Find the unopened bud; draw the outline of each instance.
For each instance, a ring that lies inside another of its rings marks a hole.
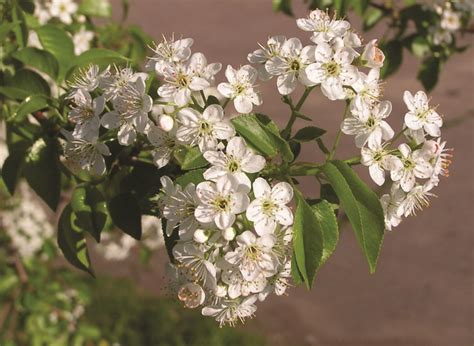
[[[174,126],[174,119],[170,116],[166,114],[163,114],[159,116],[158,120],[159,126],[164,130],[162,131],[168,132],[172,130]]]
[[[375,39],[369,42],[365,47],[363,52],[361,56],[364,66],[371,68],[381,68],[385,59],[384,52],[383,54],[382,50],[377,47],[377,40]]]
[[[204,243],[209,239],[209,235],[208,232],[202,229],[198,229],[194,232],[193,239],[198,243]]]
[[[228,228],[227,228],[222,231],[222,235],[224,239],[228,241],[232,241],[235,237],[236,236],[236,232],[234,228],[230,227]]]

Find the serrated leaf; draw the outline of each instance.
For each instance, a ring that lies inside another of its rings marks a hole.
[[[26,47],[12,54],[14,58],[20,61],[24,64],[32,67],[40,71],[45,73],[51,77],[51,78],[56,79],[58,75],[59,68],[59,64],[57,60],[54,55],[47,51],[36,48],[30,47]]]
[[[29,185],[46,203],[53,211],[56,209],[59,202],[61,186],[60,181],[59,156],[57,144],[55,140],[39,138],[32,146],[29,150],[25,159],[24,175]]]
[[[47,99],[41,95],[33,95],[26,98],[19,106],[15,112],[6,120],[8,121],[19,122],[23,122],[29,114],[40,110],[48,107]]]
[[[234,126],[236,130],[246,141],[263,154],[267,156],[273,157],[278,153],[278,149],[273,138],[271,134],[266,131],[262,127],[254,114],[248,114],[246,115],[241,115],[232,119],[231,121]]]
[[[206,160],[201,152],[198,147],[181,146],[176,148],[174,152],[174,156],[180,166],[182,170],[190,170],[200,168],[205,166],[209,164],[207,160]]]
[[[82,0],[78,10],[79,13],[89,16],[104,17],[110,17],[112,13],[112,6],[108,0]]]
[[[329,161],[321,168],[334,189],[352,225],[359,243],[369,264],[371,274],[375,271],[383,240],[385,228],[383,211],[379,200],[377,196],[356,174],[348,165],[341,161]]]
[[[71,206],[73,211],[77,216],[77,221],[76,225],[83,230],[90,233],[98,243],[100,240],[100,235],[106,223],[108,213],[105,199],[102,193],[94,186],[78,186],[74,191],[71,201]]]
[[[295,218],[293,228],[294,233],[293,238],[293,245],[297,266],[308,289],[310,289],[317,271],[321,263],[324,246],[323,232],[321,228],[314,212],[298,190],[295,190],[296,207]]]
[[[138,202],[133,194],[129,193],[122,193],[109,200],[108,207],[109,213],[115,225],[127,234],[140,241],[142,235],[141,218],[141,211]]]
[[[335,249],[339,238],[339,233],[337,221],[334,211],[330,203],[324,200],[322,200],[317,203],[312,205],[311,206],[318,221],[323,234],[324,244],[323,252],[321,260],[321,264],[325,262],[328,259]]]
[[[60,217],[58,224],[58,245],[65,257],[71,264],[79,269],[83,270],[94,276],[87,248],[86,240],[84,236],[84,232],[79,228],[75,226],[75,222],[77,219],[72,210],[72,207],[68,204],[64,209]]]
[[[326,131],[317,127],[312,126],[308,126],[301,129],[294,135],[293,140],[300,142],[306,142],[310,141],[315,140],[320,137],[326,133]]]
[[[298,285],[304,282],[304,280],[299,270],[298,266],[296,262],[296,257],[294,251],[291,259],[291,274],[293,281],[295,285]]]
[[[205,169],[197,169],[185,173],[177,178],[176,179],[176,184],[178,184],[184,188],[189,184],[192,183],[196,185],[203,181],[204,181],[203,172],[204,174]]]
[[[274,142],[280,154],[284,161],[289,162],[293,161],[294,157],[293,152],[289,144],[286,140],[281,137],[279,129],[277,125],[267,116],[263,114],[255,114],[257,120],[266,132],[270,135]]]

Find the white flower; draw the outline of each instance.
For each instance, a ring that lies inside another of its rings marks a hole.
[[[148,128],[147,135],[148,139],[155,148],[152,150],[153,160],[155,164],[158,168],[162,168],[168,164],[171,158],[171,156],[176,145],[175,135],[175,131],[165,132],[161,127],[152,125]]]
[[[94,32],[86,30],[85,27],[81,27],[81,29],[76,33],[73,36],[74,49],[75,55],[79,55],[84,52],[90,49],[90,43],[94,37]]]
[[[257,178],[253,184],[253,191],[256,198],[250,204],[246,212],[247,218],[254,223],[255,230],[260,235],[269,234],[274,232],[278,224],[285,226],[293,225],[293,215],[291,209],[286,205],[293,199],[293,191],[292,186],[285,182],[281,182],[272,187],[268,183],[264,178]]]
[[[118,140],[121,145],[130,145],[135,141],[137,132],[141,133],[145,133],[148,128],[149,124],[148,114],[151,110],[153,101],[149,95],[145,92],[145,83],[143,79],[139,77],[134,81],[129,83],[121,89],[119,95],[112,101],[116,110],[106,113],[101,119],[101,123],[105,128],[110,129],[120,128],[118,132]]]
[[[450,152],[453,150],[445,148],[446,145],[446,141],[441,142],[440,137],[435,141],[433,140],[429,140],[423,143],[422,150],[426,153],[425,156],[428,162],[432,165],[433,169],[433,174],[430,179],[430,182],[435,186],[437,186],[439,182],[439,175],[445,176],[449,176],[449,172],[448,168],[451,163],[451,159],[452,155]]]
[[[267,284],[263,291],[260,292],[258,296],[260,301],[263,301],[270,293],[274,292],[278,296],[284,295],[287,289],[290,285],[291,279],[291,261],[287,261],[284,266],[282,270],[278,272],[275,276],[269,279]]]
[[[326,43],[330,42],[334,38],[339,37],[343,37],[346,32],[350,29],[350,23],[344,20],[339,20],[331,19],[327,13],[318,9],[311,12],[308,18],[297,19],[297,26],[301,29],[305,31],[313,32],[311,39],[316,44]]]
[[[280,94],[287,95],[291,93],[295,90],[298,81],[306,86],[315,85],[308,78],[306,75],[306,67],[314,61],[315,52],[316,46],[309,46],[303,47],[301,41],[297,38],[290,38],[283,43],[279,55],[273,57],[266,62],[265,67],[270,75],[278,76],[277,85]]]
[[[364,66],[372,68],[380,69],[383,65],[385,57],[381,49],[377,47],[377,39],[373,39],[366,45],[363,52],[361,56],[362,61]]]
[[[188,243],[177,243],[173,249],[173,255],[175,259],[183,265],[183,269],[187,270],[187,275],[194,281],[199,281],[204,287],[213,288],[216,286],[216,269],[214,264],[207,260],[204,252],[192,244]]]
[[[190,108],[185,108],[180,110],[177,117],[180,125],[177,130],[176,136],[179,141],[184,144],[194,145],[198,145],[201,151],[205,151],[211,149],[215,149],[218,143],[218,140],[229,140],[235,133],[235,131],[229,122],[224,119],[224,111],[220,105],[211,105],[206,108],[202,114],[195,110]]]
[[[368,74],[362,73],[364,72],[359,72],[359,77],[357,81],[352,85],[352,87],[356,93],[355,98],[361,100],[357,102],[363,102],[370,106],[378,102],[381,95],[381,90],[379,77],[380,73],[380,69],[371,69]]]
[[[99,65],[91,65],[87,68],[79,69],[79,72],[74,75],[72,82],[68,83],[68,85],[71,90],[69,93],[68,98],[73,98],[78,91],[82,90],[86,92],[91,92],[95,90],[99,86],[99,82],[101,77],[99,74]]]
[[[355,99],[350,106],[351,115],[344,120],[341,125],[342,132],[348,135],[355,135],[355,142],[357,147],[362,148],[367,142],[370,147],[376,146],[383,140],[390,140],[394,135],[394,131],[384,119],[388,117],[391,113],[392,105],[389,101],[383,101],[371,107],[360,99]]]
[[[384,212],[385,226],[386,230],[392,230],[392,227],[397,227],[400,223],[402,221],[401,217],[403,213],[400,209],[400,207],[405,198],[406,195],[400,187],[398,183],[392,185],[390,194],[384,194],[380,199],[381,204]]]
[[[429,107],[429,101],[426,94],[422,91],[418,91],[414,96],[408,91],[405,91],[403,98],[405,103],[410,111],[405,116],[405,123],[407,127],[413,130],[418,130],[422,128],[430,135],[434,137],[439,137],[441,133],[440,128],[443,123],[442,119],[438,113],[433,109]]]
[[[178,293],[178,297],[180,301],[182,301],[187,308],[195,308],[198,306],[203,304],[205,300],[205,293],[201,286],[195,283],[187,283],[180,288]]]
[[[371,147],[365,147],[361,149],[361,162],[364,166],[368,166],[370,175],[372,179],[377,185],[382,186],[385,181],[385,169],[390,171],[396,168],[396,166],[400,164],[400,161],[380,144],[376,144],[375,146]]]
[[[212,166],[204,172],[203,176],[207,180],[215,181],[219,178],[228,174],[233,176],[238,182],[238,183],[248,187],[248,191],[250,191],[251,182],[245,173],[256,173],[262,170],[266,163],[263,157],[254,153],[246,144],[244,139],[240,137],[234,137],[228,141],[225,153],[222,151],[211,150],[204,152],[204,157]]]
[[[418,184],[410,190],[406,196],[405,200],[401,203],[400,208],[400,212],[406,217],[412,215],[416,215],[416,210],[421,210],[429,205],[429,197],[436,196],[430,192],[434,186],[429,182],[422,185]]]
[[[310,81],[317,84],[321,83],[321,87],[323,94],[331,100],[344,99],[347,97],[342,86],[351,86],[358,78],[358,72],[356,67],[351,64],[353,60],[354,56],[348,48],[342,47],[336,47],[334,51],[327,43],[322,43],[317,46],[315,53],[315,58],[316,62],[309,65],[306,69],[306,74]]]
[[[107,261],[122,261],[126,259],[129,255],[131,250],[138,242],[127,234],[122,234],[119,236],[113,237],[111,233],[107,233],[103,232],[101,236],[101,243],[97,245],[97,249]]]
[[[148,66],[151,67],[153,66],[158,73],[162,74],[165,67],[170,63],[181,63],[187,61],[191,55],[191,50],[190,48],[194,42],[193,39],[189,38],[180,39],[175,41],[173,36],[169,41],[163,36],[163,41],[157,45],[155,49],[153,49],[155,53],[154,57],[149,58]]]
[[[199,205],[196,209],[194,215],[199,222],[208,223],[214,222],[219,229],[223,230],[231,226],[235,220],[235,215],[239,214],[246,210],[250,200],[246,194],[238,190],[238,182],[232,177],[224,176],[216,180],[216,183],[206,181],[197,185],[196,189],[196,193],[200,201]]]
[[[139,78],[145,81],[149,76],[145,73],[138,73],[134,72],[131,68],[127,67],[121,68],[115,66],[115,70],[112,74],[108,68],[102,75],[100,79],[99,85],[103,92],[104,97],[108,100],[113,100],[121,96],[121,91],[131,83],[136,82]]]
[[[220,326],[227,324],[234,326],[236,322],[240,321],[243,322],[247,318],[252,317],[257,309],[254,303],[257,299],[257,295],[253,295],[241,300],[233,300],[225,301],[216,305],[207,306],[202,309],[202,314],[205,316],[210,316],[215,317],[216,321],[218,321]]]
[[[99,117],[103,112],[105,105],[105,100],[103,96],[99,96],[93,100],[90,94],[87,91],[79,90],[75,94],[73,100],[74,105],[68,115],[70,121],[76,124],[73,134],[73,136],[84,138],[95,135],[100,125],[100,121]]]
[[[154,250],[159,248],[163,246],[164,242],[162,226],[162,220],[154,216],[148,215],[142,215],[142,226],[143,232],[141,241],[146,248],[150,250]]]
[[[105,173],[106,169],[104,157],[102,156],[109,156],[111,154],[108,148],[104,143],[98,142],[98,138],[97,134],[88,136],[90,138],[85,139],[76,137],[64,130],[61,131],[68,141],[65,145],[64,152],[67,159],[71,161],[71,163],[76,164],[81,168],[97,175],[101,175]]]
[[[245,281],[251,281],[256,280],[262,273],[264,277],[271,277],[277,273],[279,262],[277,256],[273,253],[272,249],[276,241],[275,235],[267,234],[257,238],[251,231],[246,231],[236,237],[237,247],[234,251],[227,252],[224,257],[226,261],[238,267]]]
[[[267,284],[267,280],[261,272],[255,279],[246,281],[238,268],[233,270],[229,270],[223,271],[221,278],[224,283],[228,285],[228,289],[227,291],[229,298],[234,299],[241,296],[247,296],[254,293],[258,293],[262,292],[265,288]]]
[[[179,225],[179,235],[181,240],[191,239],[194,232],[198,227],[198,223],[194,216],[195,210],[199,203],[194,184],[188,184],[184,189],[184,191],[180,185],[175,186],[169,177],[163,176],[160,180],[164,190],[165,195],[163,198],[163,217],[167,219],[166,228],[166,235],[170,237],[174,229]]]
[[[266,46],[259,46],[262,47],[249,54],[247,58],[250,63],[256,64],[260,65],[258,69],[259,78],[264,81],[269,80],[272,76],[267,72],[265,64],[269,60],[280,55],[281,48],[283,44],[286,40],[286,36],[273,36],[268,39]]]
[[[417,150],[413,152],[407,144],[402,144],[398,147],[401,154],[401,164],[397,164],[391,172],[391,179],[394,181],[399,181],[401,187],[405,192],[409,192],[415,185],[416,178],[426,179],[432,177],[433,169],[425,157],[426,153],[422,150]]]
[[[453,32],[459,30],[461,26],[461,17],[459,13],[455,12],[450,9],[445,9],[442,14],[440,25],[442,29]]]
[[[52,17],[56,17],[62,22],[66,24],[72,24],[72,15],[76,13],[78,6],[73,0],[51,0],[51,3],[49,9]]]
[[[46,24],[51,18],[51,14],[49,9],[48,9],[41,3],[37,1],[35,1],[34,5],[35,10],[34,13],[34,17],[38,19],[39,24],[42,25]]]
[[[253,110],[253,105],[262,105],[262,100],[259,94],[255,91],[254,86],[258,74],[256,69],[249,65],[245,65],[236,71],[231,65],[228,65],[225,72],[228,83],[220,83],[218,86],[218,91],[227,98],[233,99],[235,108],[240,113],[249,113]]]
[[[219,64],[214,64],[208,65],[204,56],[200,53],[195,53],[186,64],[181,63],[175,64],[168,64],[163,67],[162,72],[166,83],[158,88],[158,93],[161,97],[173,99],[176,104],[181,107],[186,105],[190,102],[192,93],[194,91],[201,91],[211,86],[210,81],[213,81],[215,74],[220,71],[221,65]]]

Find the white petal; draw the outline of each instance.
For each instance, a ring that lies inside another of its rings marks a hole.
[[[270,195],[272,191],[271,187],[265,179],[259,177],[254,181],[253,185],[253,189],[255,197],[255,198],[259,198]]]

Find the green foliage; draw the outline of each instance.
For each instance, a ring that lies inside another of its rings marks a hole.
[[[108,0],[82,0],[79,9],[79,13],[90,16],[103,17],[110,17],[112,13],[112,6]]]
[[[97,65],[103,68],[109,65],[117,63],[125,63],[129,61],[129,60],[121,54],[114,51],[102,48],[92,48],[87,51],[76,57],[70,61],[69,67],[66,76],[68,77],[78,72],[78,69],[87,67],[92,63]]]
[[[380,72],[382,78],[385,78],[396,72],[399,68],[402,62],[403,56],[403,46],[401,42],[397,40],[393,40],[388,42],[380,46],[385,55],[385,61],[383,66]]]
[[[309,126],[301,129],[294,135],[293,140],[300,142],[307,142],[312,141],[317,139],[326,133],[326,130],[324,130],[314,126]]]
[[[333,208],[329,202],[323,199],[312,205],[311,206],[318,222],[317,225],[322,231],[324,243],[323,251],[321,259],[321,264],[325,262],[328,259],[335,249],[339,239],[339,233],[337,221]]]
[[[203,172],[204,174],[205,169],[197,169],[185,173],[176,179],[176,183],[180,185],[184,188],[189,184],[192,183],[196,185],[201,182],[204,181]]]
[[[341,161],[329,161],[322,168],[326,178],[330,182],[342,205],[354,229],[358,241],[368,261],[371,274],[375,271],[384,235],[384,214],[377,195],[371,190],[366,185],[349,166]]]
[[[293,13],[291,4],[291,0],[272,0],[272,6],[273,10],[277,12],[280,11],[288,15],[293,16]]]
[[[129,282],[122,280],[113,280],[99,279],[94,282],[92,300],[85,317],[88,323],[100,327],[102,338],[112,343],[119,343],[123,345],[204,345],[212,346],[225,345],[238,345],[259,346],[265,344],[265,340],[257,335],[228,327],[219,328],[212,320],[202,318],[199,309],[193,310],[182,309],[176,301],[165,298],[158,298],[145,295],[139,295]]]
[[[72,265],[93,275],[92,266],[90,260],[85,237],[83,230],[77,226],[78,219],[69,203],[63,210],[58,223],[58,245],[65,257]]]
[[[323,251],[324,247],[324,231],[320,222],[310,205],[305,200],[302,194],[297,190],[295,190],[296,206],[295,216],[293,228],[294,233],[293,242],[294,253],[298,270],[308,289],[311,288],[317,271],[322,262]]]
[[[31,47],[26,47],[14,53],[13,57],[21,62],[26,65],[34,68],[49,75],[53,80],[57,78],[59,70],[59,64],[57,60],[54,55],[47,51]]]
[[[10,90],[10,94],[13,98],[18,99],[23,99],[28,96],[33,95],[39,95],[50,96],[50,88],[47,82],[37,73],[33,71],[26,69],[22,69],[17,71],[16,71],[15,75],[10,79],[6,81],[6,86],[11,88]],[[18,90],[22,90],[19,93]]]
[[[174,157],[179,164],[182,170],[191,170],[203,167],[207,165],[208,163],[201,152],[198,147],[194,147],[186,146],[182,145],[175,149],[174,153]]]
[[[420,69],[418,73],[418,78],[422,83],[426,90],[431,91],[437,84],[440,71],[441,67],[441,62],[438,58],[434,57],[428,57],[423,61]]]
[[[126,192],[117,195],[110,199],[108,206],[109,213],[115,225],[127,234],[140,241],[142,235],[141,218],[141,212],[140,207],[136,198],[132,193]]]
[[[18,122],[20,123],[25,121],[27,116],[32,113],[36,112],[48,107],[48,102],[45,96],[39,95],[33,95],[25,98],[23,102],[19,105],[17,109],[12,115],[12,116],[5,119],[10,122]]]

